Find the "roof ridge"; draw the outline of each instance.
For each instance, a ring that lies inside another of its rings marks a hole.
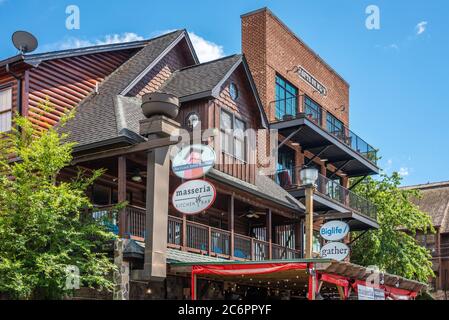
[[[25,60],[31,60],[38,59],[42,57],[47,57],[57,56],[65,54],[81,52],[92,50],[94,54],[97,50],[105,50],[123,47],[123,50],[137,46],[138,48],[140,45],[143,47],[153,41],[172,34],[178,32],[185,30],[186,29],[178,29],[173,31],[151,38],[140,40],[126,42],[122,42],[106,44],[100,44],[89,46],[84,47],[74,48],[36,53],[26,55],[22,55]]]
[[[404,186],[400,188],[406,190],[417,189],[431,189],[441,187],[449,187],[449,181],[443,181],[439,182],[436,182],[424,184],[420,184],[408,186]]]
[[[223,57],[213,60],[208,61],[203,63],[201,63],[194,65],[188,66],[177,70],[174,72],[178,72],[202,66],[228,59],[238,56],[244,56],[241,54],[236,54],[238,53],[234,54]]]

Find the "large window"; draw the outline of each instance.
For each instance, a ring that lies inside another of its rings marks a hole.
[[[12,91],[11,87],[6,89],[0,89],[0,132],[6,132],[11,130],[12,114]]]
[[[297,101],[298,89],[291,84],[280,76],[276,76],[276,88],[275,92],[276,108],[276,113],[275,115],[278,120],[282,120],[284,116],[296,116],[297,105]]]
[[[221,148],[222,152],[232,155],[236,158],[241,160],[246,161],[246,140],[245,135],[246,125],[244,121],[236,117],[232,114],[222,109],[220,119],[221,143]]]
[[[321,106],[314,101],[308,97],[306,96],[304,99],[304,110],[307,117],[316,123],[321,126],[322,124],[322,110]]]
[[[344,139],[344,127],[343,122],[339,120],[331,114],[327,112],[327,131],[335,136],[340,139]]]

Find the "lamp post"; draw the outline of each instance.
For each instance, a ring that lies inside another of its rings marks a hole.
[[[305,250],[305,259],[312,259],[313,235],[313,195],[315,187],[315,184],[318,178],[318,171],[316,168],[312,168],[304,167],[300,172],[301,185],[305,188],[306,217],[306,231]]]

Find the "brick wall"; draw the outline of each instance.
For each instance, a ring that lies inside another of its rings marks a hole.
[[[286,27],[282,22],[267,9],[263,9],[242,16],[242,50],[248,61],[260,95],[266,109],[269,120],[274,119],[274,108],[268,105],[275,100],[275,75],[278,73],[298,88],[300,92],[306,94],[346,124],[349,125],[349,85],[329,66],[315,53]],[[327,96],[322,96],[311,86],[299,77],[293,70],[298,66],[302,66],[327,88]],[[346,108],[341,112],[342,106]]]

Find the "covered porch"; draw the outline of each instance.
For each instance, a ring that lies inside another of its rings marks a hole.
[[[303,212],[300,204],[284,190],[267,177],[257,178],[258,182],[254,185],[243,181],[214,169],[205,179],[213,183],[217,191],[217,196],[213,206],[197,215],[183,215],[176,211],[169,200],[166,235],[168,248],[225,259],[246,261],[250,260],[259,261],[274,259],[296,259],[302,257],[302,230]],[[109,228],[122,238],[126,238],[144,242],[146,235],[146,195],[153,190],[147,190],[146,154],[142,152],[123,156],[98,159],[93,158],[80,164],[87,171],[103,168],[107,170],[89,190],[88,194],[95,208],[88,214],[95,218],[109,217]],[[172,193],[183,181],[170,173],[168,199],[171,199]],[[67,168],[61,175],[61,179],[70,179],[77,174],[76,168]],[[124,201],[128,203],[123,209],[116,205]],[[276,188],[282,194],[273,194]],[[267,192],[266,188],[270,189],[271,194]]]
[[[363,299],[358,291],[363,287],[375,289],[381,293],[381,298],[371,300],[413,300],[427,285],[386,273],[379,274],[383,281],[379,283],[372,282],[372,270],[354,264],[324,259],[295,259],[283,261],[279,260],[260,262],[249,261],[245,262],[220,261],[216,262],[172,262],[169,267],[170,275],[189,276],[191,281],[191,300],[201,300],[205,294],[203,287],[208,287],[214,281],[214,290],[218,288],[222,289],[224,299],[231,299],[236,296],[246,299],[255,299],[318,300],[354,300]],[[252,296],[247,296],[250,291]]]

